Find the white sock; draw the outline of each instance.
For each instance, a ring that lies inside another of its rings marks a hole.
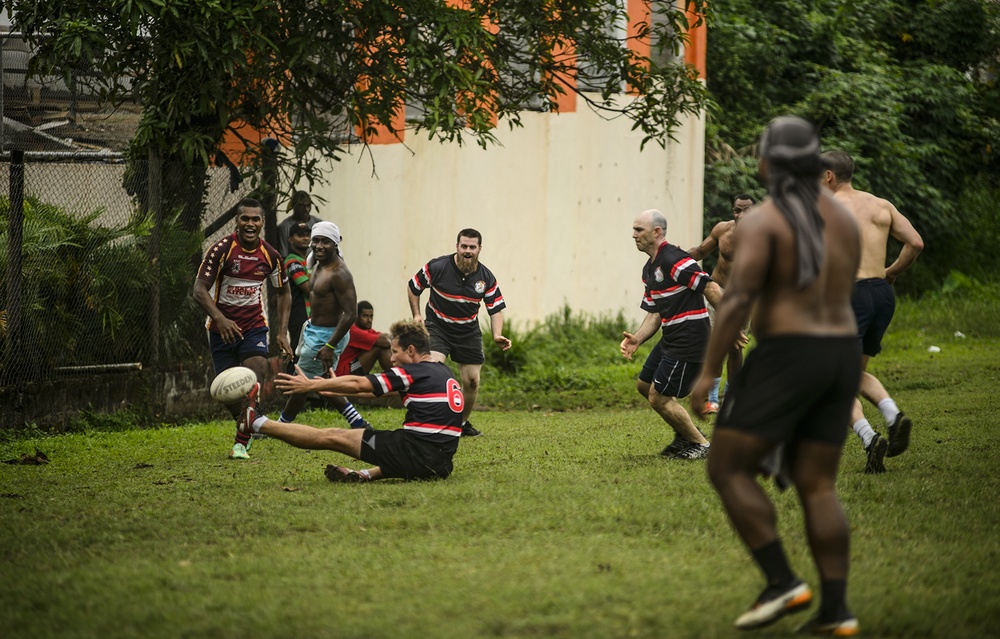
[[[900,412],[897,405],[892,398],[886,398],[878,403],[878,407],[888,424],[892,424],[895,420]]]
[[[862,441],[864,447],[867,449],[877,434],[867,420],[863,418],[853,424],[852,428]]]
[[[260,415],[252,422],[251,427],[254,432],[259,432],[261,428],[268,419],[265,415]]]

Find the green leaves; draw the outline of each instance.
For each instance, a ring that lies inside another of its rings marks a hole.
[[[134,98],[146,109],[137,138],[142,146],[188,162],[204,162],[227,132],[244,124],[295,141],[291,172],[309,172],[309,152],[333,158],[355,127],[372,134],[377,128],[399,126],[399,118],[409,106],[409,126],[445,142],[471,138],[484,147],[495,140],[494,128],[500,121],[519,126],[521,112],[529,102],[551,110],[559,96],[575,89],[566,80],[577,77],[583,61],[601,75],[594,92],[579,96],[597,110],[634,119],[648,141],[664,142],[680,124],[680,114],[697,112],[706,103],[705,87],[671,57],[679,51],[686,18],[672,3],[653,3],[655,18],[637,29],[653,39],[654,61],[636,55],[629,49],[626,34],[608,26],[627,24],[623,6],[601,0],[519,0],[472,2],[459,6],[438,0],[367,0],[363,2],[295,0],[279,3],[249,0],[68,0],[58,3],[12,0],[14,23],[39,45],[39,68],[69,72],[82,65],[94,70],[87,80],[111,102]],[[639,93],[623,107],[618,98],[627,85]]]

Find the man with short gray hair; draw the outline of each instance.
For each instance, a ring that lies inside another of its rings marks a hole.
[[[633,237],[637,249],[650,257],[642,272],[645,292],[641,307],[647,313],[639,329],[633,334],[626,332],[619,348],[623,356],[630,360],[638,347],[660,330],[662,337],[648,356],[637,381],[637,391],[648,399],[652,407],[675,432],[675,439],[660,454],[673,459],[704,459],[708,455],[709,443],[706,437],[694,424],[688,412],[677,400],[687,396],[701,369],[703,354],[710,332],[709,315],[705,303],[705,298],[715,306],[721,301],[722,290],[688,253],[666,241],[667,220],[659,210],[651,209],[639,213],[633,224]]]

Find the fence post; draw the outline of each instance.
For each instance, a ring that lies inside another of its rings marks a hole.
[[[7,295],[6,340],[6,361],[4,366],[8,383],[14,387],[19,387],[23,368],[17,364],[17,358],[22,356],[23,297],[23,262],[24,186],[24,152],[20,150],[11,150],[9,197]],[[19,406],[14,410],[19,415]]]
[[[278,169],[277,154],[274,148],[267,144],[261,144],[262,157],[261,202],[264,211],[265,233],[265,240],[276,249],[280,250],[277,241],[277,199]],[[275,331],[278,324],[277,295],[267,294],[267,301],[268,321],[271,331]],[[270,334],[269,343],[271,355],[277,353],[276,332]]]
[[[152,266],[153,281],[150,286],[148,321],[148,349],[149,365],[156,366],[159,362],[161,280],[161,244],[163,228],[161,165],[159,155],[154,149],[150,149],[148,155],[148,206],[153,222],[148,245],[148,257]]]

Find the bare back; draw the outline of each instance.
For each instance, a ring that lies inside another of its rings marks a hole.
[[[338,256],[328,264],[316,264],[311,275],[310,312],[310,320],[315,326],[332,327],[337,326],[345,310],[356,307],[356,293],[352,275],[343,260]]]
[[[860,256],[859,229],[850,211],[835,201],[830,193],[822,191],[819,198],[819,211],[824,223],[824,257],[817,278],[803,290],[797,287],[797,261],[796,240],[793,230],[771,199],[767,200],[753,216],[748,216],[740,226],[740,248],[734,270],[734,282],[739,281],[739,289],[760,291],[760,299],[753,317],[754,332],[760,338],[784,334],[838,336],[855,335],[857,330],[850,299]]]
[[[888,201],[863,191],[852,189],[835,191],[834,198],[853,213],[858,224],[861,236],[861,257],[856,279],[877,278],[885,278],[887,243],[892,226],[895,207]]]

